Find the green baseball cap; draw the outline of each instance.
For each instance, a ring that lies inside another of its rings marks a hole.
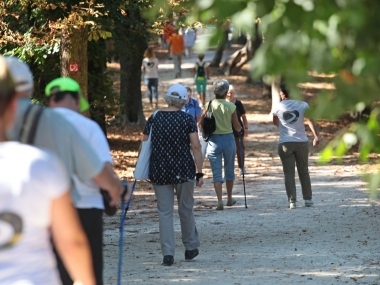
[[[61,77],[55,79],[48,84],[45,89],[45,95],[48,97],[54,95],[54,94],[67,91],[68,92],[75,92],[79,94],[79,102],[80,112],[83,112],[89,109],[89,104],[87,100],[83,97],[81,89],[79,85],[76,81],[71,78],[67,77]]]

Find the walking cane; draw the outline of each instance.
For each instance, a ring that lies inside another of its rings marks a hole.
[[[127,202],[124,199],[126,195],[128,192],[128,182],[125,180],[122,181],[124,188],[124,190],[121,199],[121,209],[122,211],[120,223],[120,229],[119,246],[119,250],[118,271],[118,279],[117,284],[121,285],[121,274],[122,266],[123,246],[123,241],[124,225],[126,217],[127,212],[129,208],[129,207],[136,184],[136,180],[134,181],[129,198]]]
[[[240,149],[241,166],[242,166],[243,185],[245,200],[245,207],[247,210],[247,207],[246,192],[245,187],[245,176],[244,178],[245,173],[243,172],[245,172],[243,152],[243,139],[242,135],[239,135]]]

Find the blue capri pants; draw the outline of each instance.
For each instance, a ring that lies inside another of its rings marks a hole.
[[[233,133],[228,134],[212,134],[208,142],[207,149],[207,155],[212,169],[213,177],[213,182],[224,182],[222,170],[224,169],[225,180],[231,181],[235,180],[234,166],[235,164],[236,147],[235,140]]]

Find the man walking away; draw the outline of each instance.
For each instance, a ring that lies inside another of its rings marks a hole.
[[[45,94],[47,97],[47,105],[63,116],[73,125],[93,149],[97,154],[99,158],[114,175],[116,177],[112,165],[113,161],[110,153],[110,149],[106,138],[100,126],[95,122],[79,113],[81,105],[88,105],[87,100],[83,98],[79,84],[74,79],[61,77],[54,80],[47,85],[45,89]],[[84,194],[75,205],[90,244],[93,261],[93,266],[97,279],[97,284],[102,284],[103,260],[103,218],[102,218],[104,207],[103,201],[99,188],[92,180],[82,181],[75,175],[73,177],[74,183],[79,192]]]
[[[169,41],[169,47],[171,51],[173,59],[175,75],[175,78],[180,78],[181,76],[181,72],[182,56],[184,53],[184,40],[182,36],[178,34],[178,29],[176,28]]]
[[[185,49],[186,57],[191,58],[193,53],[193,47],[195,43],[196,39],[196,33],[195,29],[191,28],[187,28],[184,32],[184,30],[183,28],[184,33],[183,34]]]

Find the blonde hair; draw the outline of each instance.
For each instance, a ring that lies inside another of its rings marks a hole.
[[[144,57],[146,58],[150,58],[148,59],[153,58],[157,57],[155,55],[154,49],[150,47],[151,48],[146,49],[145,53],[144,51]]]
[[[3,56],[0,55],[0,115],[2,115],[15,95],[15,85],[13,81],[6,62]]]

